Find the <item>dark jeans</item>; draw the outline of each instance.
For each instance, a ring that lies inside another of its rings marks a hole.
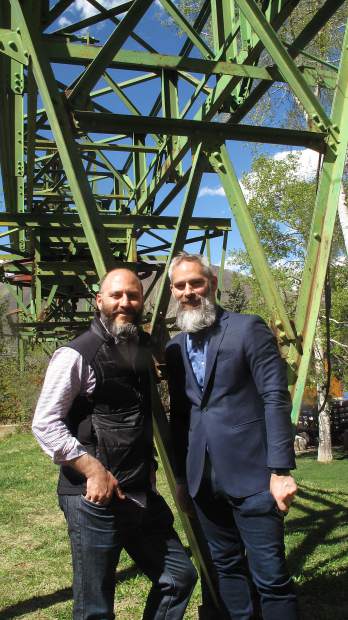
[[[67,521],[72,550],[73,572],[74,620],[108,620],[114,618],[114,601],[116,578],[116,569],[122,548],[125,548],[131,557],[152,582],[152,587],[149,594],[143,616],[144,620],[178,620],[182,618],[197,578],[195,570],[173,529],[173,517],[169,508],[161,496],[149,493],[147,508],[140,508],[130,500],[113,500],[109,506],[100,506],[88,501],[82,496],[59,496],[59,502]]]
[[[194,500],[199,520],[208,543],[217,575],[220,595],[226,608],[227,617],[237,620],[250,620],[253,616],[253,607],[249,584],[249,569],[260,598],[263,620],[298,620],[297,600],[293,590],[292,582],[287,570],[285,559],[283,517],[277,510],[273,496],[268,490],[245,498],[233,498],[225,495],[219,491],[218,485],[213,475],[205,478],[198,494]]]

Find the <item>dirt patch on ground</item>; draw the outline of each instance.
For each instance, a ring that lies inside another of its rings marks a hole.
[[[13,434],[14,433],[18,431],[19,426],[15,424],[9,424],[5,425],[0,425],[0,439]]]

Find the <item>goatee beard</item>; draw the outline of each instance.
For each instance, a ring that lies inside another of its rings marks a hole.
[[[200,297],[200,307],[190,309],[186,309],[178,302],[176,321],[176,323],[180,330],[187,333],[195,333],[203,329],[212,326],[216,319],[216,305],[209,299],[204,297]]]
[[[109,317],[101,311],[100,313],[100,317],[103,324],[107,330],[115,339],[116,343],[122,344],[128,342],[134,342],[138,340],[138,327],[136,322],[129,322],[117,324],[114,317]]]

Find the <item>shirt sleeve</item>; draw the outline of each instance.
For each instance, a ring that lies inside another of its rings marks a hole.
[[[55,463],[60,464],[85,454],[86,450],[70,432],[65,422],[66,417],[76,396],[93,393],[96,382],[94,372],[79,353],[70,347],[62,347],[54,353],[48,366],[42,390],[37,405],[32,424],[32,429],[35,436],[42,449],[50,456]]]

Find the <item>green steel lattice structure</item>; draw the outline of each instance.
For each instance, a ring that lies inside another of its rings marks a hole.
[[[149,290],[158,286],[151,322],[152,328],[164,321],[169,301],[167,270],[172,255],[198,241],[202,251],[209,251],[209,239],[219,239],[223,267],[230,219],[194,217],[193,213],[203,173],[212,172],[219,178],[259,282],[289,370],[289,385],[293,395],[293,420],[297,419],[304,389],[328,261],[348,141],[348,35],[346,30],[339,65],[322,64],[324,85],[333,91],[333,102],[329,113],[313,90],[313,71],[296,60],[328,21],[346,3],[342,0],[324,0],[294,41],[285,45],[278,32],[301,0],[204,0],[192,25],[172,0],[161,0],[162,10],[182,34],[176,56],[156,47],[158,38],[138,35],[157,4],[149,0],[117,3],[107,10],[98,0],[85,0],[95,13],[75,23],[60,25],[63,14],[73,8],[74,0],[1,0],[0,9],[0,150],[4,203],[0,216],[1,275],[15,295],[20,313],[19,330],[20,350],[28,337],[55,344],[83,326],[91,316],[97,283],[106,270],[117,265],[128,265],[151,282]],[[308,147],[322,154],[322,166],[295,317],[290,316],[275,285],[230,156],[233,141]],[[248,124],[244,119],[276,82],[286,84],[309,118],[311,130],[294,130]],[[166,424],[159,412],[156,422],[158,443],[171,485],[173,481],[166,450]],[[194,549],[204,567],[189,521],[185,522]],[[156,29],[166,27],[157,20]]]

